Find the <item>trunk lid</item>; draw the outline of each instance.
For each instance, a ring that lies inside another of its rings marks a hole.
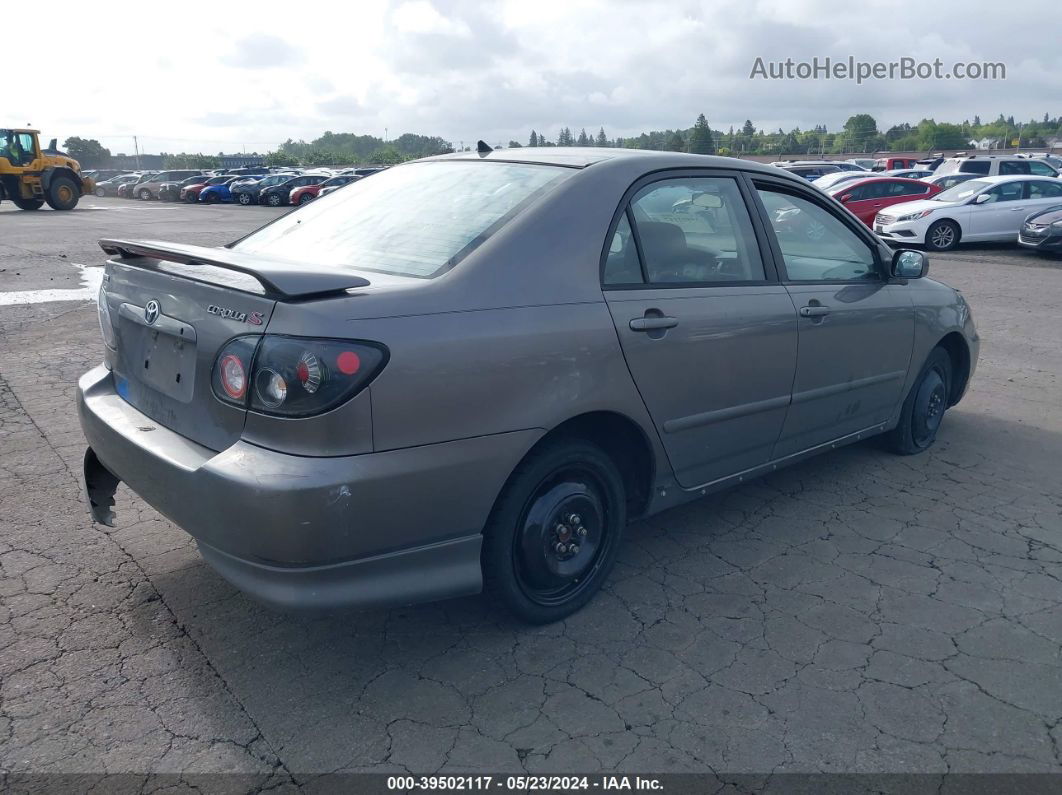
[[[240,438],[246,419],[247,410],[219,401],[212,392],[211,375],[218,352],[234,336],[264,333],[278,300],[306,300],[370,284],[366,279],[347,273],[247,255],[226,249],[153,242],[104,240],[100,245],[114,257],[108,262],[105,292],[116,341],[116,353],[110,356],[117,391],[122,398],[159,424],[213,450],[224,450]]]

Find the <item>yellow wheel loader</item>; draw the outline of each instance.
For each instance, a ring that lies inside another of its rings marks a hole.
[[[46,203],[55,210],[70,210],[76,206],[81,196],[91,193],[94,189],[93,180],[82,177],[79,162],[56,149],[56,139],[52,140],[47,150],[41,150],[37,130],[22,128],[0,128],[0,201],[7,199],[23,210],[36,210]]]

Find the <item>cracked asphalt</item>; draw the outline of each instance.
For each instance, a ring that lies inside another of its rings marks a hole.
[[[536,629],[518,625],[479,597],[409,608],[308,619],[270,612],[237,593],[204,565],[189,538],[122,488],[116,529],[91,524],[78,484],[84,445],[73,405],[76,378],[102,358],[94,303],[82,300],[0,306],[0,772],[241,772],[262,788],[337,771],[719,772],[1059,772],[1062,710],[1062,403],[1060,399],[1062,262],[990,245],[932,257],[932,274],[964,290],[984,340],[980,364],[966,399],[948,414],[937,445],[924,456],[895,458],[871,443],[852,446],[631,526],[611,582],[587,609],[563,623]],[[116,234],[214,244],[230,240],[277,214],[264,208],[167,206],[89,198],[73,213],[22,213],[0,205],[0,291],[78,288],[78,265],[102,262],[95,239]]]

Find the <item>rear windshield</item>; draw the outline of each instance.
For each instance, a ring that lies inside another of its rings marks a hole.
[[[266,226],[234,245],[235,250],[340,267],[345,266],[397,275],[430,278],[445,272],[480,245],[527,205],[575,172],[571,169],[545,165],[487,162],[438,161],[397,166],[356,182]]]

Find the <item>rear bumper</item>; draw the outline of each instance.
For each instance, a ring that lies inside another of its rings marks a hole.
[[[282,607],[327,609],[426,601],[479,592],[482,584],[479,558],[482,528],[507,475],[541,432],[530,430],[372,454],[323,458],[287,455],[241,441],[218,453],[160,426],[128,404],[115,392],[110,372],[101,365],[80,378],[77,397],[80,422],[93,454],[86,457],[86,484],[98,520],[106,517],[107,490],[122,480],[149,504],[195,538],[207,562],[234,585],[262,601]],[[112,486],[104,473],[114,474]]]

